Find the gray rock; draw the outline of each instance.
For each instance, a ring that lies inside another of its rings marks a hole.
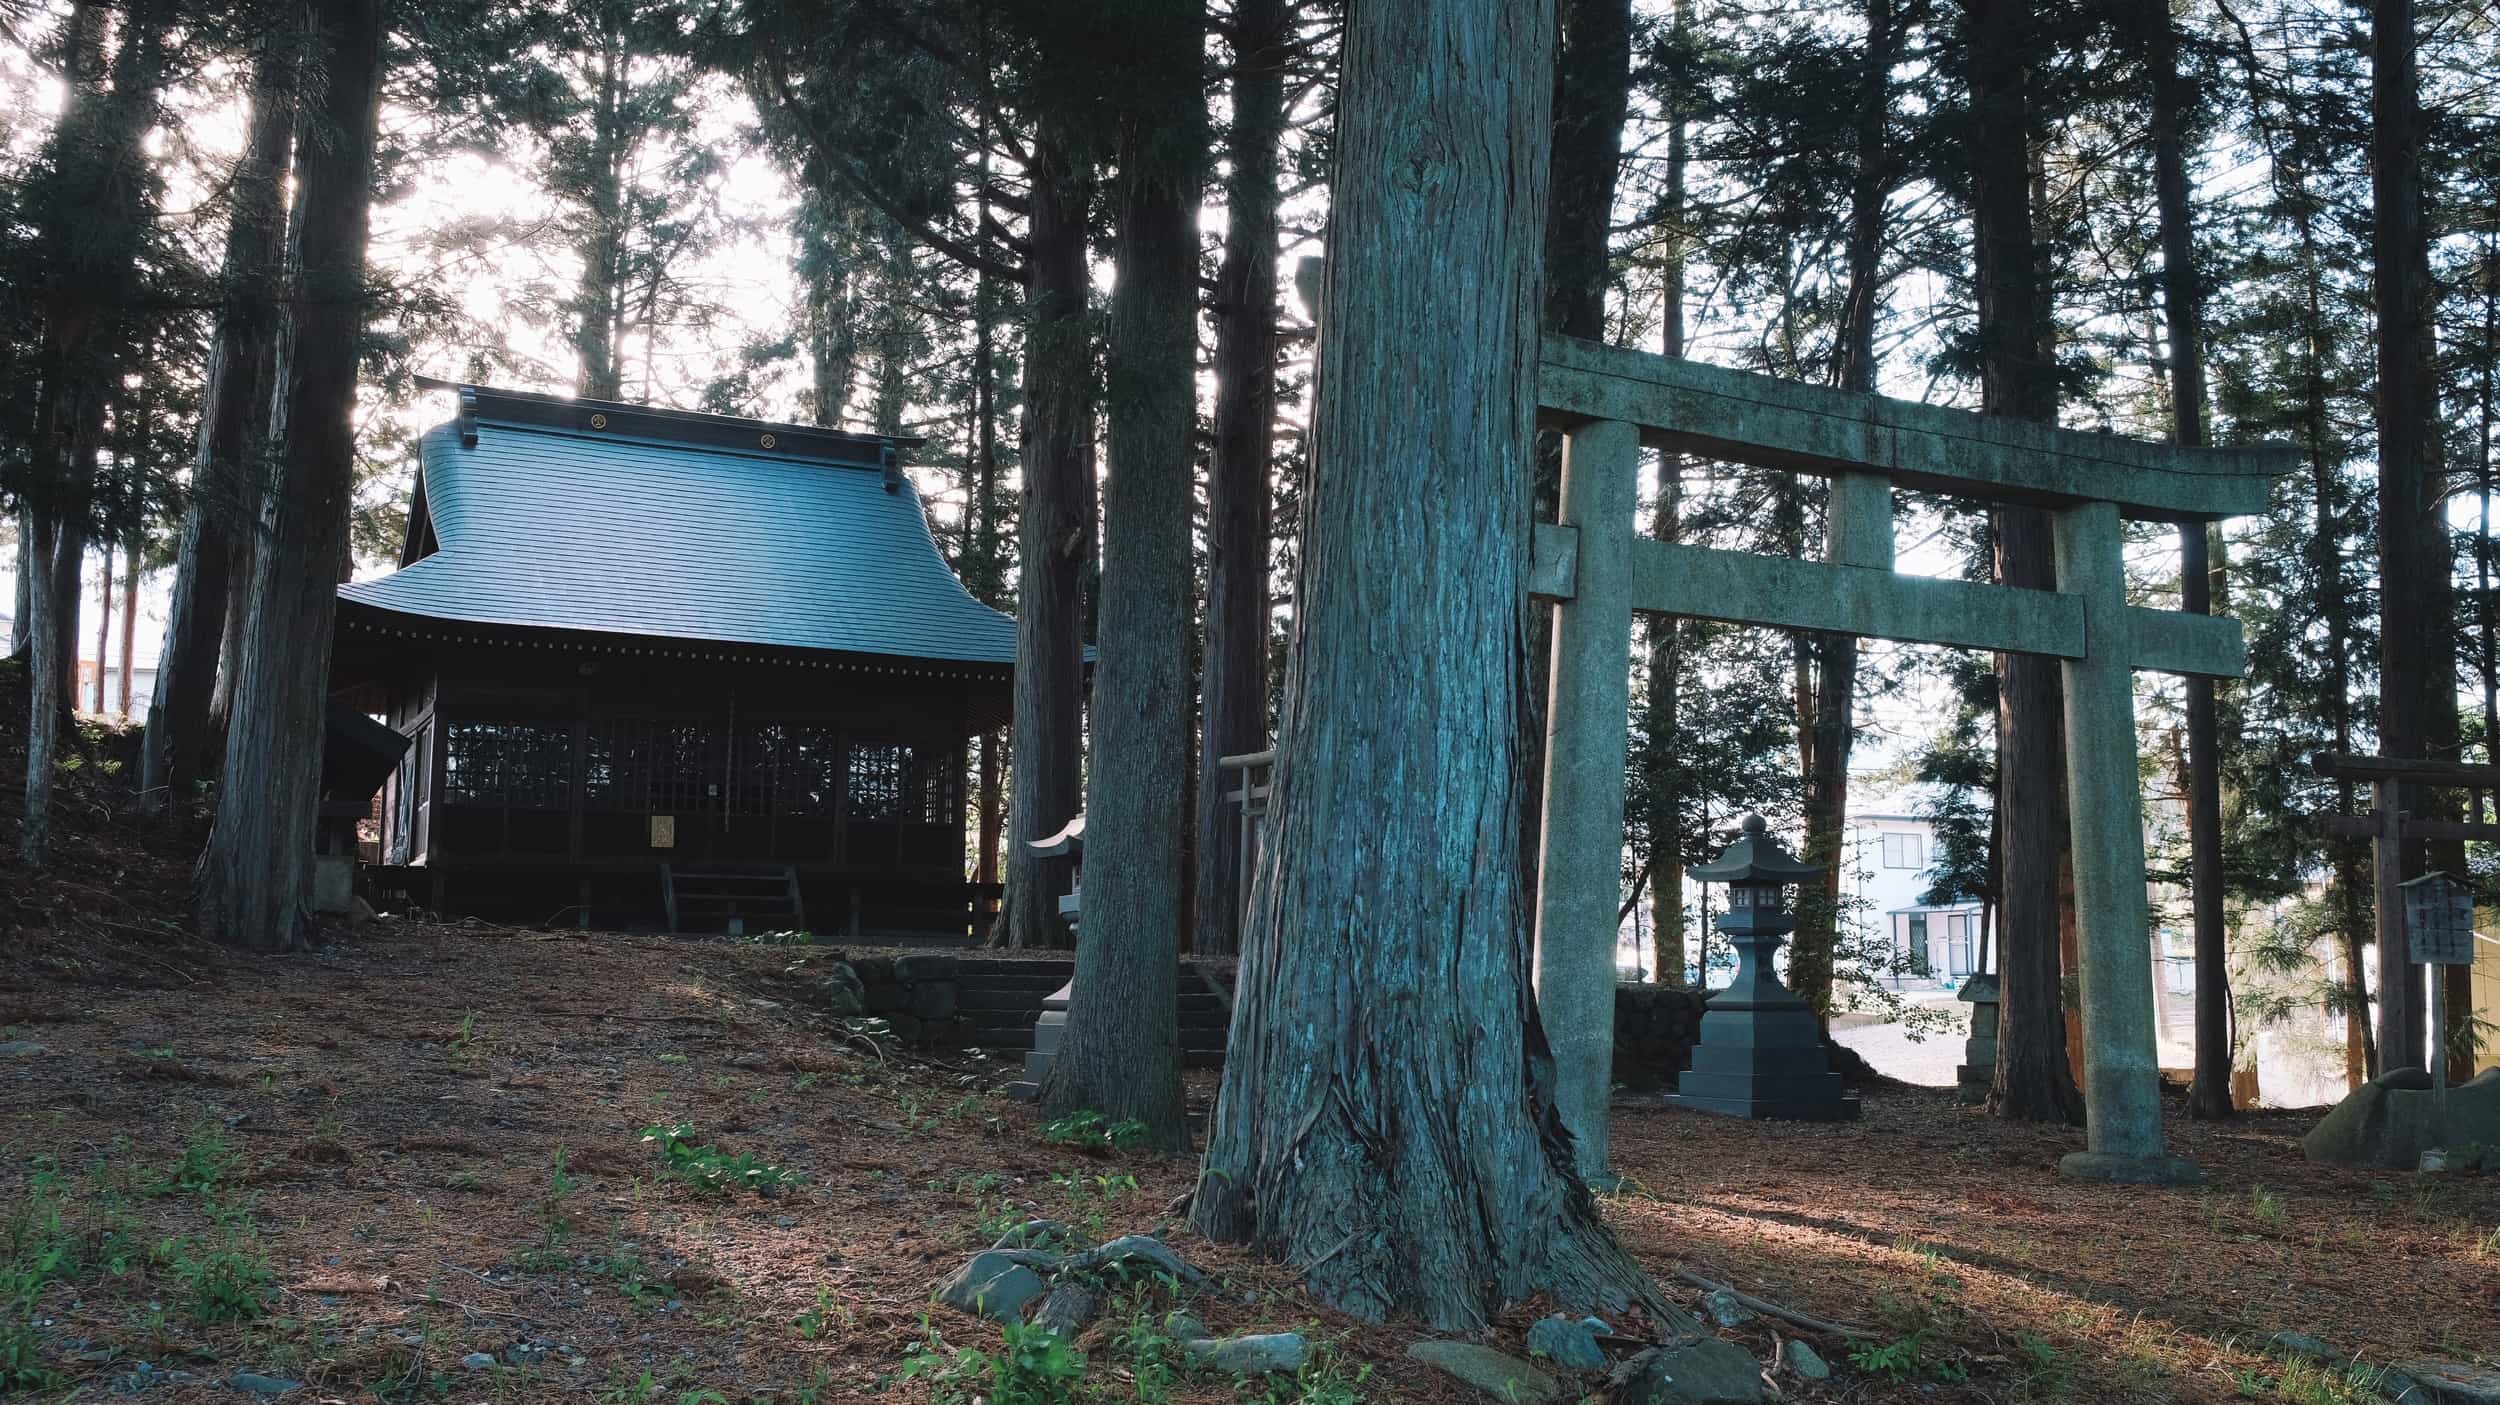
[[[2277,1332],[2268,1338],[2268,1346],[2281,1354],[2321,1361],[2341,1361],[2341,1355],[2330,1344],[2316,1337],[2294,1332]]]
[[[988,1251],[975,1255],[961,1270],[938,1286],[936,1300],[964,1311],[1002,1321],[1020,1321],[1025,1307],[1046,1290],[1043,1280],[1033,1269],[1018,1261],[1021,1256],[1013,1252]]]
[[[952,980],[923,982],[912,989],[911,1012],[923,1021],[938,1022],[951,1020],[956,1013],[958,1002],[958,987]]]
[[[1309,1357],[1307,1342],[1298,1332],[1247,1334],[1222,1339],[1185,1341],[1180,1345],[1184,1353],[1202,1369],[1228,1374],[1241,1375],[1299,1371]]]
[[[2500,1373],[2465,1363],[2445,1360],[2425,1359],[2395,1362],[2393,1370],[2410,1378],[2419,1391],[2404,1397],[2404,1405],[2413,1405],[2422,1400],[2434,1401],[2441,1405],[2500,1405]]]
[[[1790,1339],[1784,1345],[1787,1364],[1801,1379],[1819,1382],[1830,1378],[1833,1369],[1811,1347],[1802,1341]]]
[[[1067,1259],[1066,1267],[1079,1273],[1115,1269],[1125,1272],[1144,1271],[1164,1273],[1183,1284],[1196,1284],[1204,1281],[1205,1275],[1181,1259],[1175,1251],[1161,1241],[1145,1234],[1120,1237]]]
[[[857,1016],[865,1012],[865,987],[858,973],[849,964],[838,962],[828,967],[818,984],[819,994],[829,1013],[839,1017]]]
[[[38,1042],[22,1040],[0,1041],[0,1057],[30,1057],[48,1053],[48,1047]]]
[[[1618,1366],[1610,1379],[1610,1405],[1756,1405],[1764,1398],[1760,1364],[1745,1350],[1715,1338],[1703,1338],[1684,1345],[1647,1349]]]
[[[1099,1304],[1098,1296],[1090,1289],[1078,1283],[1061,1283],[1050,1288],[1033,1313],[1030,1325],[1053,1333],[1063,1338],[1071,1338],[1093,1319]]]
[[[906,983],[957,979],[959,972],[959,958],[950,955],[934,954],[913,954],[896,958],[894,962],[894,979]]]
[[[998,1249],[1051,1249],[1067,1245],[1073,1238],[1072,1228],[1060,1220],[1036,1219],[1008,1229],[992,1247]]]
[[[1207,1339],[1212,1335],[1202,1321],[1196,1315],[1185,1310],[1176,1310],[1166,1315],[1163,1326],[1165,1333],[1176,1341],[1186,1342]]]
[[[261,1397],[276,1397],[301,1388],[302,1382],[244,1371],[230,1377],[230,1384],[237,1389]]]
[[[1587,1324],[1595,1319],[1577,1321],[1557,1314],[1543,1319],[1532,1325],[1527,1335],[1527,1346],[1531,1355],[1548,1359],[1565,1368],[1576,1371],[1602,1371],[1607,1363],[1605,1355],[1595,1340],[1596,1331]]]
[[[466,1355],[461,1359],[461,1365],[467,1370],[483,1370],[493,1367],[499,1363],[493,1354],[485,1352],[474,1352]]]
[[[2420,1165],[2422,1151],[2438,1145],[2435,1098],[2428,1075],[2417,1069],[2396,1069],[2360,1087],[2343,1099],[2302,1139],[2307,1159],[2323,1163],[2411,1171]],[[2500,1146],[2500,1069],[2487,1069],[2473,1079],[2449,1089],[2447,1147]]]
[[[1429,1340],[1413,1343],[1406,1352],[1409,1358],[1430,1366],[1499,1400],[1519,1405],[1541,1405],[1562,1398],[1562,1387],[1551,1377],[1526,1362],[1486,1346],[1459,1341]]]
[[[1741,1304],[1731,1292],[1722,1289],[1709,1292],[1702,1297],[1700,1304],[1706,1316],[1716,1325],[1722,1328],[1733,1328],[1754,1320],[1755,1314]]]

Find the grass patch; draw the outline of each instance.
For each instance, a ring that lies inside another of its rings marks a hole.
[[[803,1179],[800,1175],[760,1161],[750,1152],[730,1154],[715,1146],[696,1144],[693,1124],[680,1122],[643,1128],[641,1141],[659,1148],[667,1174],[681,1184],[705,1195],[725,1196],[741,1189],[767,1194]]]

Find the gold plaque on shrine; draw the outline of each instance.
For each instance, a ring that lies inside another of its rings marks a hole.
[[[673,816],[665,815],[655,815],[651,817],[650,846],[656,848],[673,848],[675,844],[675,820]]]

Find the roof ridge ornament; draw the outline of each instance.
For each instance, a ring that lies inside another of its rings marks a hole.
[[[458,410],[456,420],[456,428],[461,448],[474,449],[479,441],[476,418],[478,396],[476,387],[464,385],[458,388]]]

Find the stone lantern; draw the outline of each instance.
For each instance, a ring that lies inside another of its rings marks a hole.
[[[1773,959],[1779,944],[1796,926],[1783,889],[1822,876],[1823,867],[1799,862],[1768,835],[1765,819],[1754,813],[1744,818],[1740,836],[1714,863],[1688,868],[1687,877],[1728,884],[1727,911],[1713,924],[1733,942],[1740,964],[1731,985],[1708,999],[1691,1065],[1667,1103],[1700,1111],[1751,1118],[1825,1121],[1854,1120],[1860,1108],[1831,1067],[1815,1012],[1779,982]]]

